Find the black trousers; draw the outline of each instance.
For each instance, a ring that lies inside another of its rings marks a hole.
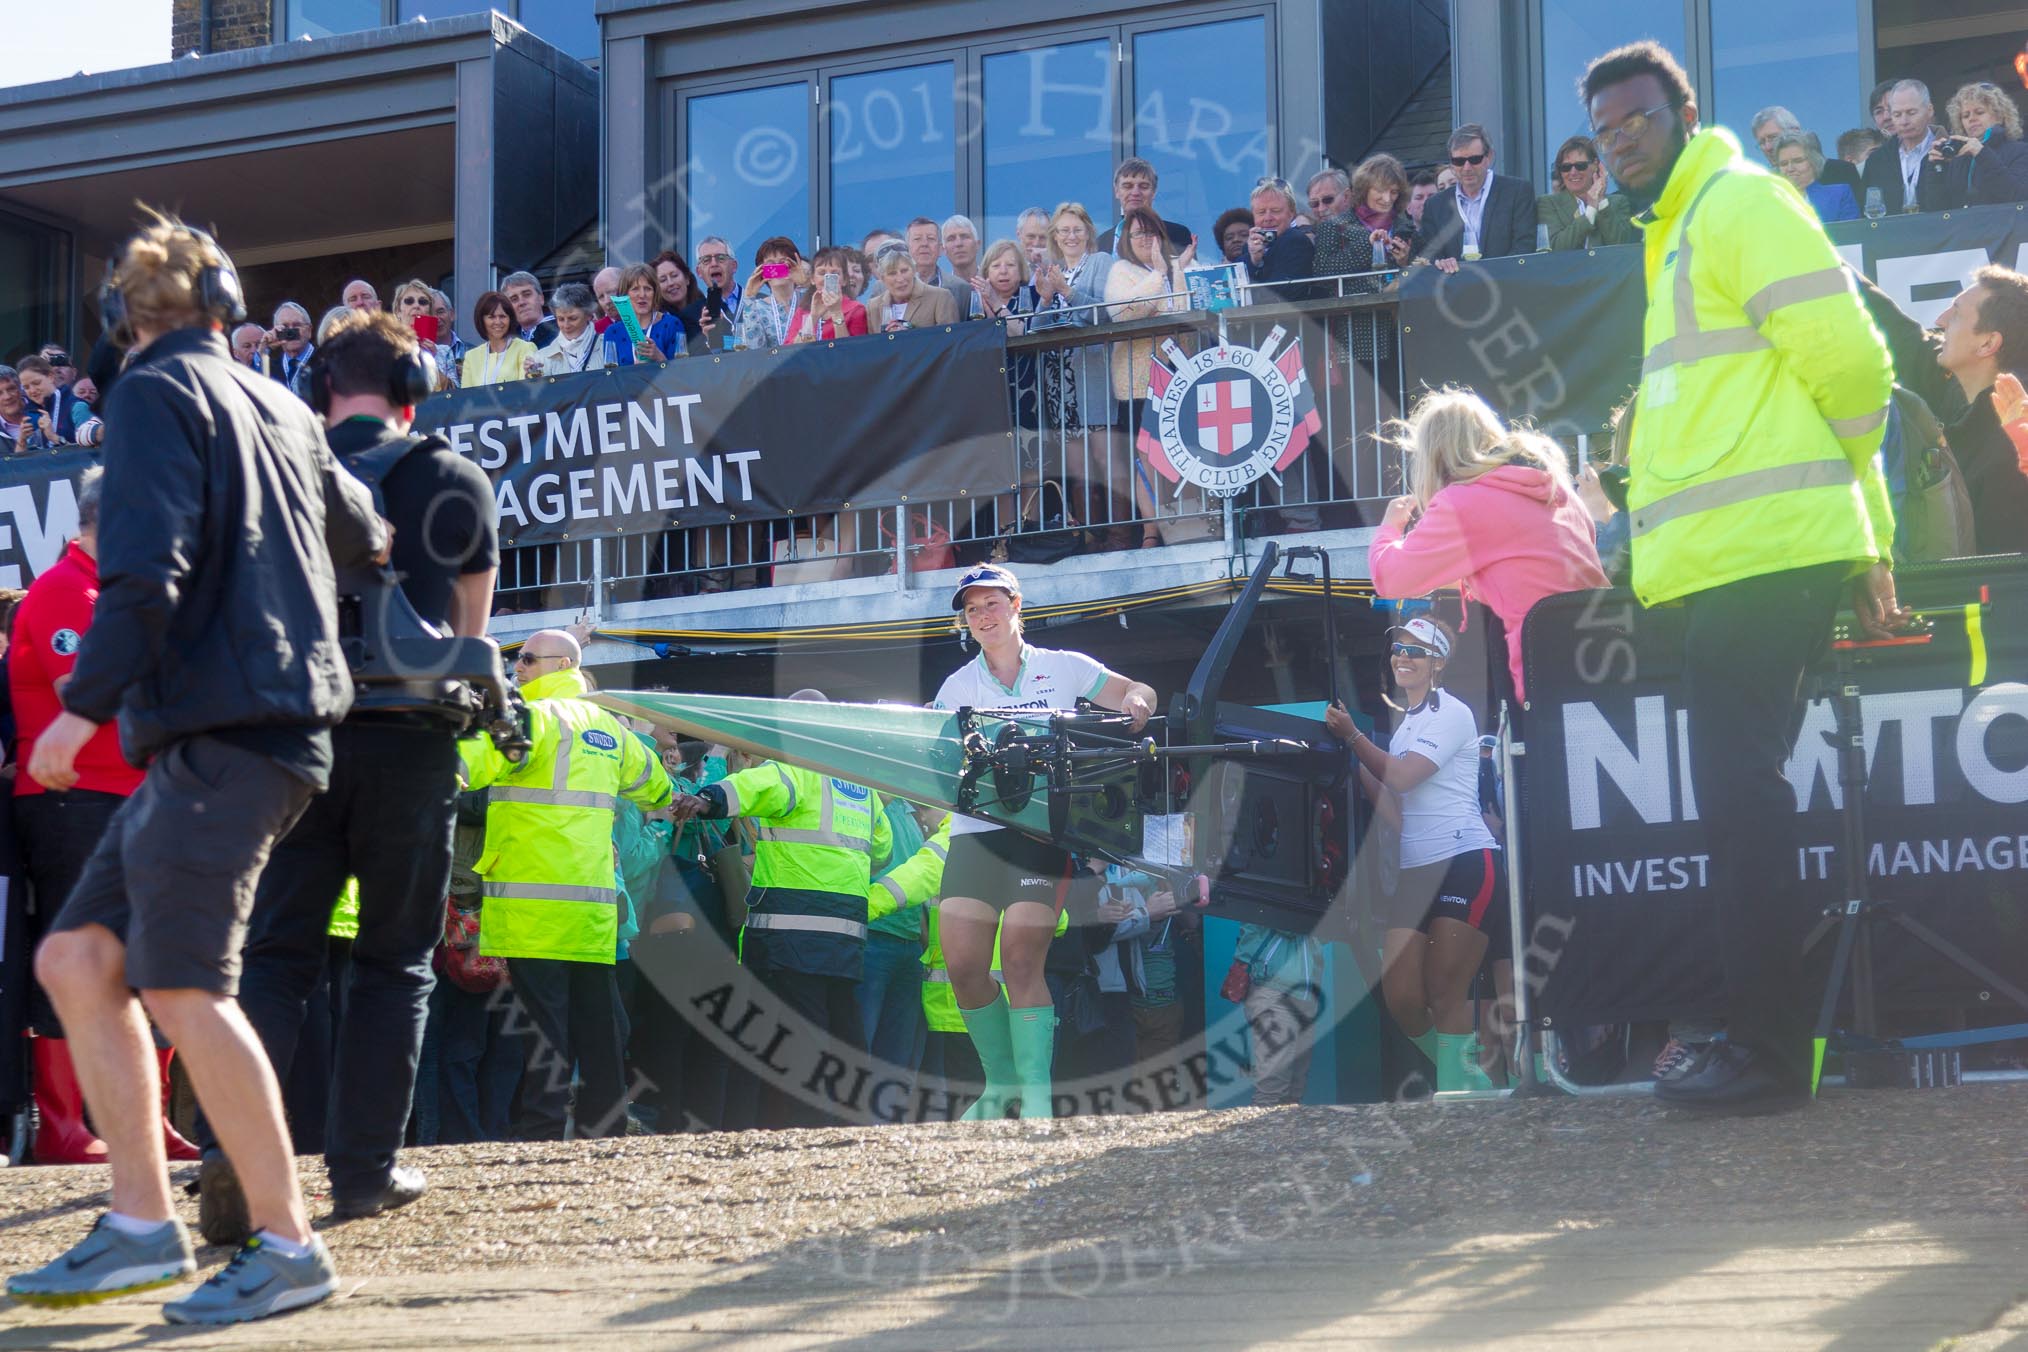
[[[62,793],[50,792],[18,796],[13,801],[17,845],[32,893],[32,905],[28,908],[25,941],[30,953],[67,897],[125,797],[121,794],[74,789]],[[31,982],[28,991],[29,1026],[40,1036],[59,1037],[63,1034],[54,1009],[39,984]]]
[[[359,923],[344,992],[331,1000],[343,1013],[343,1027],[335,1034],[324,1144],[333,1195],[367,1195],[384,1186],[406,1133],[433,975],[430,958],[443,933],[459,767],[455,739],[446,732],[391,724],[346,723],[333,731],[334,767],[329,791],[313,799],[298,823],[276,845],[258,886],[238,999],[282,1083],[288,1083],[311,998],[326,970],[331,912],[349,877],[359,879]],[[201,1125],[200,1144],[211,1145],[209,1125]]]
[[[523,1139],[562,1140],[571,1119],[571,1089],[574,1071],[582,1075],[582,1090],[575,1107],[575,1133],[578,1138],[625,1135],[627,1094],[625,1056],[628,1028],[613,964],[562,960],[509,958],[508,968],[513,994],[526,1018],[510,1017],[510,1027],[524,1038],[526,1053],[520,1114],[513,1133]]]
[[[766,988],[794,1012],[816,1028],[856,1051],[865,1045],[856,978],[818,975],[778,967],[755,955],[749,947],[747,965]],[[770,1081],[760,1085],[757,1113],[759,1125],[765,1128],[827,1126],[840,1120],[819,1106]]]
[[[1804,709],[1802,685],[1806,668],[1824,654],[1844,588],[1845,564],[1833,564],[1754,577],[1694,594],[1686,601],[1685,686],[1690,708],[1689,752],[1696,802],[1707,833],[1726,991],[1728,1038],[1767,1057],[1772,1071],[1793,1084],[1809,1083],[1811,1020],[1816,992],[1805,987],[1801,945],[1809,919],[1796,904],[1798,823],[1795,796],[1782,771],[1793,749]]]

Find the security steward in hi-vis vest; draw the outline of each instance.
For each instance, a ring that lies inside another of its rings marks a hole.
[[[475,870],[482,878],[479,948],[482,955],[506,958],[512,986],[540,1035],[528,1040],[529,1074],[524,1081],[523,1134],[535,1139],[561,1139],[568,1117],[572,1066],[582,1072],[584,1088],[575,1114],[578,1136],[624,1133],[626,1022],[613,972],[619,935],[619,902],[613,852],[615,801],[622,796],[648,812],[669,804],[673,788],[659,758],[610,713],[588,701],[576,639],[560,630],[531,635],[516,660],[516,675],[528,707],[532,748],[520,764],[508,760],[483,736],[460,742],[468,788],[489,788],[485,846]]]
[[[675,800],[678,818],[751,817],[759,823],[740,959],[789,1009],[851,1049],[865,1048],[857,991],[869,921],[933,897],[941,883],[948,819],[914,856],[872,882],[892,851],[893,836],[881,800],[872,790],[801,767],[767,761]],[[826,1120],[820,1109],[770,1087],[760,1106],[761,1126],[818,1125]]]
[[[1628,499],[1634,589],[1645,606],[1681,604],[1667,632],[1681,632],[1693,797],[1711,843],[1711,893],[1726,976],[1727,1039],[1709,1044],[1683,1074],[1657,1086],[1663,1101],[1707,1110],[1764,1111],[1807,1103],[1813,1081],[1808,1020],[1812,996],[1799,957],[1806,917],[1794,905],[1796,796],[1782,774],[1799,727],[1804,670],[1825,652],[1840,601],[1849,595],[1865,629],[1880,635],[1902,620],[1890,570],[1893,520],[1878,455],[1892,388],[1889,355],[1809,203],[1788,183],[1745,157],[1730,132],[1700,128],[1694,93],[1680,66],[1658,43],[1624,46],[1591,64],[1582,86],[1605,165],[1634,197],[1653,204],[1635,219],[1644,232],[1647,295],[1641,384],[1632,423]]]

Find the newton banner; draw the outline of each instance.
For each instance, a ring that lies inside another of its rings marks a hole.
[[[1555,436],[1605,435],[1612,411],[1626,400],[1639,380],[1644,293],[1641,246],[1633,244],[1590,250],[1531,254],[1464,265],[1452,276],[1428,267],[1410,268],[1401,286],[1400,312],[1409,377],[1415,388],[1468,385],[1508,417],[1529,417]],[[1933,325],[1976,268],[1991,262],[2020,270],[2028,261],[2028,207],[2008,205],[1835,223],[1826,230],[1839,253],[1873,280],[1896,304],[1926,325]]]
[[[527,544],[896,504],[914,500],[988,495],[1012,489],[1017,476],[1002,335],[997,325],[961,324],[947,328],[793,346],[772,352],[726,353],[455,392],[418,406],[416,430],[438,432],[487,471],[495,485],[503,544]]]
[[[1681,607],[1642,611],[1627,592],[1603,591],[1550,598],[1531,611],[1523,639],[1528,703],[1521,777],[1527,962],[1541,1013],[1563,1026],[1721,1012],[1710,855],[1687,765],[1688,712],[1680,697]],[[1849,660],[1860,686],[1866,759],[1866,866],[1874,901],[1889,901],[2017,984],[2028,983],[2028,680],[2028,557],[2004,556],[1898,570],[1899,595],[1930,622],[1926,641],[1856,650]],[[1847,892],[1834,710],[1814,689],[1787,772],[1797,808],[1792,871],[1776,880],[1798,943]],[[1879,993],[1977,1004],[1981,985],[1890,928],[1875,949]],[[1828,936],[1812,950],[1813,982],[1828,968]]]

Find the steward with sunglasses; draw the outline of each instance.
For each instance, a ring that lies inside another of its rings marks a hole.
[[[617,883],[613,838],[617,800],[623,797],[648,813],[671,803],[673,786],[660,758],[612,714],[589,701],[579,642],[563,630],[543,630],[527,639],[515,661],[515,678],[527,707],[531,748],[520,762],[511,761],[485,736],[460,742],[468,788],[489,788],[485,842],[476,870],[482,877],[479,947],[482,956],[505,958],[514,994],[536,1028],[526,1042],[528,1062],[517,1134],[525,1139],[565,1139],[574,1066],[584,1081],[575,1112],[577,1137],[622,1135],[626,1128],[625,1018],[615,974],[622,902]]]
[[[277,844],[261,876],[250,923],[239,1000],[280,1081],[287,1085],[313,998],[326,998],[345,1015],[331,1060],[327,1091],[292,1100],[293,1130],[297,1143],[323,1142],[336,1217],[366,1216],[415,1200],[425,1186],[419,1170],[395,1167],[409,1115],[451,868],[462,716],[390,707],[381,689],[360,688],[345,721],[333,731],[331,784]],[[439,437],[410,434],[414,402],[428,395],[431,375],[409,323],[383,311],[353,311],[336,322],[312,359],[308,390],[337,461],[374,490],[378,508],[395,528],[390,563],[408,603],[437,629],[472,638],[485,633],[498,557],[495,503],[486,475]],[[205,1124],[198,1139],[207,1149],[199,1177],[200,1231],[212,1243],[235,1244],[247,1238],[248,1219],[238,1182]],[[334,906],[352,878],[358,879],[358,930],[346,958],[331,962],[332,995],[316,994],[330,958],[328,937]]]
[[[1655,1091],[1659,1101],[1711,1111],[1764,1112],[1808,1104],[1816,1081],[1801,933],[1810,920],[1794,899],[1797,799],[1784,773],[1801,726],[1803,674],[1826,650],[1840,605],[1850,604],[1868,636],[1885,637],[1904,622],[1891,570],[1894,520],[1879,456],[1894,378],[1887,347],[1811,206],[1721,127],[1703,128],[1689,79],[1666,48],[1644,41],[1611,51],[1590,65],[1582,84],[1593,133],[1615,179],[1640,203],[1647,293],[1639,409],[1631,434],[1627,495],[1633,588],[1643,607],[1679,606],[1691,779],[1711,851],[1709,892],[1725,979],[1728,1036]]]
[[[1582,135],[1569,138],[1557,152],[1552,171],[1552,191],[1537,200],[1537,222],[1548,229],[1548,248],[1554,252],[1634,242],[1639,235],[1631,220],[1632,206],[1625,194],[1608,192],[1606,174],[1593,141]]]

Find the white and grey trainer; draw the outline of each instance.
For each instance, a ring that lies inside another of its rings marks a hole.
[[[300,1257],[287,1256],[255,1234],[240,1247],[226,1265],[185,1298],[165,1304],[162,1311],[169,1322],[183,1324],[225,1324],[259,1319],[320,1303],[334,1293],[338,1284],[335,1268],[321,1238],[312,1235],[307,1253]]]
[[[68,1306],[97,1302],[169,1285],[184,1279],[197,1270],[188,1232],[179,1220],[171,1219],[141,1235],[128,1234],[110,1223],[110,1215],[101,1215],[85,1239],[42,1268],[12,1276],[7,1283],[7,1295],[25,1303],[44,1306]]]

